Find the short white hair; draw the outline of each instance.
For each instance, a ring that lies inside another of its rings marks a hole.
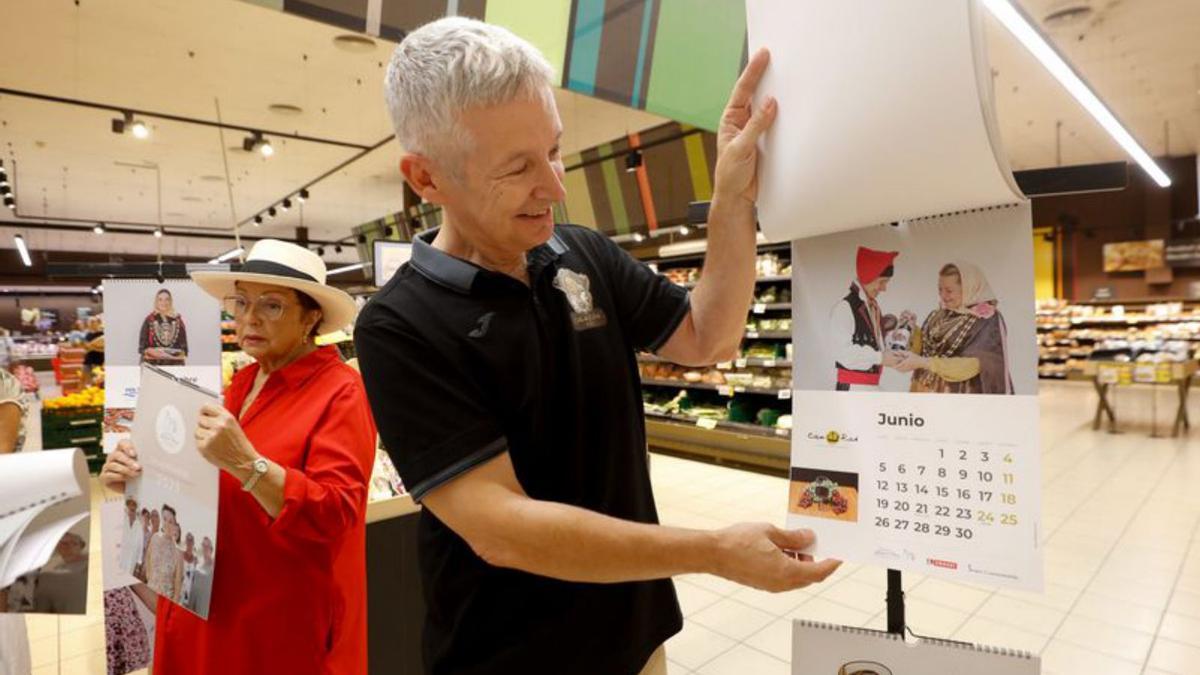
[[[465,17],[448,17],[426,24],[409,34],[394,50],[386,73],[385,96],[398,141],[406,151],[429,156],[463,143],[464,134],[457,124],[462,113],[473,107],[484,107],[542,95],[554,82],[554,70],[544,56],[531,44],[504,28]]]

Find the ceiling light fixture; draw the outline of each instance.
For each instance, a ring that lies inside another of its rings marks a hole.
[[[287,212],[291,207],[291,203],[290,199],[284,199],[280,205],[282,211]]]
[[[222,254],[210,261],[211,264],[217,264],[226,262],[241,255],[244,251],[244,248],[238,247]]]
[[[299,203],[303,203],[309,198],[309,193],[307,189],[301,189],[297,195],[297,200]]]
[[[102,223],[97,223],[93,228],[94,234],[99,235],[103,235],[106,231],[106,226]]]
[[[156,238],[162,238],[164,234],[163,228],[159,227],[154,229],[153,236]]]
[[[261,214],[260,215],[256,215],[254,218],[254,223],[255,227],[261,226],[263,222],[263,218]]]
[[[274,149],[269,140],[264,138],[262,132],[254,131],[251,135],[243,139],[242,148],[247,152],[252,152],[256,150],[265,157],[271,157],[274,153]]]
[[[132,112],[123,112],[121,118],[113,118],[111,121],[111,129],[114,134],[123,134],[127,132],[139,139],[144,139],[148,137],[150,133],[148,126],[142,120],[134,118]]]
[[[11,210],[15,210],[15,200],[11,194],[4,196],[4,205]]]
[[[625,156],[625,171],[628,173],[634,173],[643,163],[643,159],[641,151],[636,149]]]
[[[324,247],[318,247],[316,251],[318,255],[318,256],[322,257],[325,255],[325,251]]]
[[[342,253],[343,249],[341,245],[336,243],[335,248],[335,253],[339,254]]]
[[[274,219],[276,216],[277,212],[275,208],[274,207],[270,207],[267,212],[267,215],[269,219]]]
[[[985,6],[1042,64],[1110,135],[1151,177],[1161,187],[1169,187],[1172,181],[1076,72],[1043,36],[1013,0],[983,0]]]
[[[14,234],[14,240],[15,244],[23,263],[27,267],[32,267],[32,262],[24,239],[21,234]]]
[[[354,264],[338,267],[328,271],[327,276],[339,274],[350,271],[361,269],[365,267],[365,263],[360,262]]]

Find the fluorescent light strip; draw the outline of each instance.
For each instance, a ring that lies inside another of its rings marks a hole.
[[[361,269],[365,267],[365,263],[358,263],[332,269],[328,271],[327,275],[333,275],[355,270]]]
[[[1170,187],[1171,180],[1112,113],[1109,109],[1049,43],[1012,0],[981,0],[991,13],[1018,39],[1136,162],[1145,170],[1160,187]]]
[[[23,262],[26,267],[31,267],[32,265],[31,259],[26,244],[22,235],[18,234],[13,236],[16,247]]]
[[[226,262],[240,255],[244,252],[244,248],[239,247],[222,254],[215,258],[210,260],[208,264],[217,264]]]

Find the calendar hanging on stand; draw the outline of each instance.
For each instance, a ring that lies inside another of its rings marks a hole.
[[[769,47],[772,59],[758,95],[778,98],[780,114],[760,145],[759,222],[769,240],[793,242],[794,421],[787,510],[789,526],[813,529],[817,541],[807,553],[888,568],[889,632],[905,632],[901,570],[977,584],[1040,591],[1043,584],[1035,324],[1030,204],[1014,182],[998,133],[979,1],[937,3],[918,14],[901,4],[763,0],[748,5],[749,48]]]

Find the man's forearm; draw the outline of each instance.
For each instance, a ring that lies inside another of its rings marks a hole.
[[[755,280],[756,238],[755,210],[753,204],[737,196],[715,196],[711,204],[707,234],[707,251],[701,280],[692,294],[692,314],[696,332],[703,343],[722,358],[730,358],[740,342],[752,299]]]
[[[718,535],[713,532],[638,523],[611,517],[581,508],[554,502],[514,497],[501,507],[505,525],[476,550],[488,563],[564,580],[597,583],[612,583],[665,578],[684,573],[716,572],[715,563],[718,558]]]

